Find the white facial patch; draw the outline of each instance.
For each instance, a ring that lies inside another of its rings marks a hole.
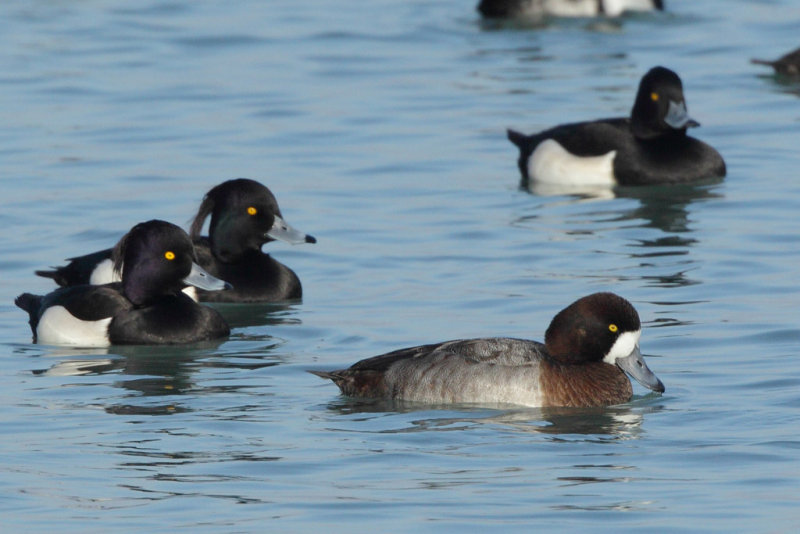
[[[556,184],[564,186],[601,186],[610,187],[616,184],[613,173],[613,162],[617,151],[611,151],[605,155],[586,157],[575,156],[562,147],[558,142],[552,139],[547,139],[539,144],[527,161],[528,174],[531,180],[539,183]]]
[[[92,285],[100,285],[120,281],[120,276],[113,271],[113,263],[109,258],[99,262],[91,274],[89,282]]]
[[[603,359],[604,362],[615,365],[618,358],[623,358],[631,354],[638,345],[641,334],[641,330],[622,333],[618,338],[607,354]]]
[[[86,347],[103,347],[111,345],[108,336],[108,326],[112,319],[111,317],[95,321],[83,321],[78,319],[71,314],[62,306],[51,306],[44,312],[37,326],[37,343],[52,345],[68,345]]]

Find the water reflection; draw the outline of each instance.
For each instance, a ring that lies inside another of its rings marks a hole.
[[[124,398],[143,399],[139,402],[112,403],[105,406],[106,412],[117,414],[164,415],[188,411],[175,398],[187,394],[205,394],[244,388],[241,384],[226,386],[199,384],[193,377],[204,368],[220,368],[229,367],[252,370],[278,365],[280,361],[264,359],[281,344],[261,345],[251,351],[229,354],[220,353],[221,340],[186,346],[117,346],[109,348],[81,349],[55,347],[45,355],[63,358],[48,368],[32,370],[34,375],[54,377],[115,375],[121,377],[109,385],[126,391]],[[154,401],[158,397],[165,397],[164,402]]]
[[[571,196],[581,200],[598,200],[615,198],[615,192],[614,188],[606,186],[592,186],[569,184],[559,184],[530,182],[523,178],[520,184],[520,189],[531,193],[535,195],[548,197],[553,196]]]
[[[616,195],[621,198],[638,199],[641,204],[638,208],[624,212],[618,220],[643,220],[647,222],[644,226],[658,229],[666,233],[673,232],[690,232],[688,210],[688,206],[696,201],[722,198],[721,194],[716,192],[714,186],[720,183],[723,179],[716,179],[697,184],[683,184],[656,186],[624,187],[616,188]],[[695,244],[694,240],[683,242],[683,244]],[[673,235],[673,239],[680,239]]]
[[[765,80],[771,84],[777,92],[784,94],[788,94],[796,96],[800,96],[800,76],[792,76],[783,74],[773,73],[774,74],[758,75],[758,78]]]
[[[42,356],[58,358],[57,362],[47,368],[33,370],[33,375],[54,377],[115,375],[121,377],[111,384],[128,392],[126,398],[140,399],[142,401],[110,404],[105,407],[107,412],[116,414],[163,415],[189,411],[175,398],[187,394],[205,394],[244,388],[241,384],[222,387],[197,383],[194,376],[204,368],[231,368],[252,370],[278,365],[281,360],[272,355],[284,342],[264,333],[250,333],[234,330],[230,341],[236,341],[237,351],[233,353],[221,347],[229,340],[217,340],[178,346],[114,346],[106,348],[85,348],[38,346]],[[235,330],[255,326],[297,324],[301,321],[295,317],[297,302],[276,304],[213,304]],[[165,402],[153,402],[157,397],[164,397]]]
[[[615,199],[637,199],[641,205],[634,209],[621,212],[615,221],[638,220],[647,221],[641,226],[659,229],[665,232],[689,232],[688,206],[696,201],[714,199],[723,197],[713,188],[723,180],[715,179],[699,183],[652,186],[602,187],[563,186],[552,184],[527,188],[523,184],[520,188],[540,196],[554,196],[567,197],[570,202],[577,203]]]
[[[385,399],[362,399],[342,397],[327,405],[328,410],[342,416],[350,416],[350,421],[361,422],[372,419],[371,415],[422,413],[431,414],[427,417],[410,421],[411,426],[379,430],[379,432],[397,433],[427,431],[444,431],[463,430],[471,426],[489,424],[498,425],[521,432],[549,435],[553,441],[574,440],[569,436],[579,436],[582,441],[634,439],[639,436],[645,413],[651,413],[662,408],[648,403],[659,398],[655,393],[636,398],[631,404],[606,407],[572,408],[546,407],[542,408],[472,405],[437,405]],[[458,411],[458,415],[453,415],[453,411]]]
[[[667,288],[689,286],[702,283],[690,274],[699,267],[691,256],[691,251],[699,242],[694,232],[691,205],[697,202],[706,202],[724,196],[716,191],[716,184],[706,183],[664,186],[628,187],[614,188],[614,199],[602,201],[596,197],[590,198],[585,195],[539,198],[539,202],[527,208],[525,214],[513,220],[512,225],[535,229],[537,233],[532,239],[554,241],[574,241],[609,236],[616,237],[610,240],[593,240],[592,245],[581,250],[587,257],[579,258],[572,251],[569,264],[558,264],[553,271],[563,275],[565,269],[582,278],[607,278],[612,275],[615,281],[642,280],[648,285]],[[596,260],[590,256],[599,254],[617,256],[623,255],[632,260],[624,270],[633,270],[632,274],[617,272],[599,271],[595,268]]]
[[[215,303],[210,305],[217,309],[232,329],[256,326],[300,324],[301,320],[297,317],[299,301],[278,303],[249,303],[245,304]]]

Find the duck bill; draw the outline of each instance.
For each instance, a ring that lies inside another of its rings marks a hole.
[[[654,391],[661,393],[665,391],[664,385],[648,367],[637,344],[629,355],[625,357],[616,359],[616,363],[622,370],[628,374],[643,386]]]
[[[211,275],[193,261],[192,268],[188,276],[183,279],[184,283],[204,290],[213,291],[227,289],[232,289],[232,285]]]
[[[287,242],[291,244],[316,243],[316,238],[310,235],[304,233],[296,229],[283,220],[282,218],[276,216],[272,227],[266,234],[266,236],[272,239]]]
[[[689,116],[684,101],[678,102],[670,100],[667,114],[663,120],[671,127],[678,130],[687,128],[700,126],[700,124]]]

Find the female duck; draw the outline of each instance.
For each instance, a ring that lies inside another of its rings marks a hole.
[[[535,407],[556,406],[587,407],[624,403],[632,397],[632,388],[626,372],[646,387],[657,392],[664,392],[664,385],[648,368],[639,350],[641,326],[637,312],[628,301],[612,293],[596,293],[580,299],[557,314],[546,331],[544,344],[535,341],[507,338],[491,338],[459,340],[404,349],[360,361],[347,369],[329,372],[310,371],[316,375],[333,380],[345,395],[438,403],[464,403],[517,404]]]
[[[721,177],[726,173],[725,162],[714,148],[686,134],[686,129],[700,125],[688,116],[680,78],[672,71],[663,67],[654,67],[642,78],[630,118],[615,118],[566,124],[529,136],[508,129],[508,138],[521,150],[518,162],[524,187],[531,187],[536,184],[551,184],[589,187],[623,185],[647,185],[691,182],[706,178]]]
[[[270,302],[302,298],[302,288],[298,277],[292,270],[261,251],[261,245],[277,239],[292,243],[315,243],[316,239],[293,228],[284,221],[276,200],[270,190],[258,182],[246,178],[227,181],[211,189],[205,197],[194,220],[191,229],[199,264],[211,273],[233,284],[233,290],[222,292],[197,291],[200,300],[223,302]],[[54,279],[61,286],[84,284],[102,284],[118,280],[113,274],[110,248],[96,253],[70,259],[70,263],[51,271],[36,271],[37,275]],[[201,237],[200,233],[205,220],[211,214],[209,237]]]
[[[106,346],[114,344],[168,344],[187,343],[226,337],[231,329],[216,310],[199,305],[180,290],[188,284],[208,290],[223,290],[228,284],[208,274],[194,262],[194,250],[189,236],[179,227],[163,221],[152,220],[136,225],[113,250],[114,268],[121,271],[121,281],[102,285],[78,285],[59,289],[45,296],[24,293],[16,298],[15,304],[29,313],[34,342],[57,345]]]
[[[796,76],[800,75],[800,47],[786,54],[775,60],[752,59],[751,62],[755,64],[760,64],[769,66],[773,68],[777,74],[792,76]]]

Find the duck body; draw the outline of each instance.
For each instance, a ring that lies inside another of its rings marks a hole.
[[[549,359],[544,344],[535,341],[511,338],[479,338],[452,341],[403,349],[362,361],[345,370],[317,374],[334,381],[345,395],[360,397],[385,398],[440,404],[458,403],[511,404],[537,407],[550,406],[593,406],[619,404],[630,399],[632,392],[631,383],[619,368],[602,363],[586,366],[565,367]],[[593,385],[601,381],[606,387],[597,390]]]
[[[680,132],[641,141],[632,134],[629,118],[611,118],[563,125],[529,136],[509,129],[508,138],[521,149],[518,164],[525,185],[532,181],[546,183],[601,185],[644,185],[690,183],[704,178],[724,176],[726,172],[725,163],[717,151],[707,144]]]
[[[630,118],[611,118],[560,125],[532,135],[527,135],[508,129],[508,139],[519,148],[518,164],[522,177],[522,187],[530,187],[533,183],[595,186],[676,184],[723,176],[727,173],[724,160],[716,150],[707,144],[686,134],[687,128],[700,125],[687,115],[681,80],[674,72],[662,67],[654,67],[642,78]]]
[[[485,18],[541,18],[546,16],[565,17],[593,17],[600,16],[617,17],[628,11],[642,11],[663,10],[663,0],[481,0],[476,8]]]
[[[145,307],[136,307],[123,295],[121,282],[102,285],[82,285],[60,288],[42,297],[26,293],[17,298],[16,304],[31,314],[30,323],[35,343],[51,345],[68,345],[90,347],[130,344],[143,345],[183,344],[226,337],[231,331],[217,311],[205,306],[200,306],[184,294],[164,296]]]
[[[242,254],[237,261],[229,262],[218,261],[212,254],[208,237],[200,237],[194,241],[199,264],[214,276],[227,281],[233,285],[233,289],[224,292],[197,290],[199,300],[210,302],[275,302],[300,299],[302,295],[302,287],[298,276],[288,267],[260,250],[250,250]]]
[[[187,234],[175,225],[161,221],[149,221],[135,226],[119,243],[113,252],[116,268],[122,269],[121,282],[98,285],[78,285],[61,288],[43,296],[24,293],[15,300],[16,305],[28,312],[34,342],[54,345],[105,346],[117,344],[177,344],[208,340],[227,336],[231,330],[217,311],[197,304],[180,291],[187,284],[212,290],[225,288],[226,283],[211,276],[193,262],[193,248]]]
[[[557,315],[548,329],[545,343],[515,338],[481,338],[457,340],[402,349],[361,361],[346,369],[329,372],[311,371],[319,376],[332,380],[344,394],[357,397],[384,398],[441,404],[456,403],[513,404],[538,407],[551,406],[600,406],[624,403],[632,397],[632,388],[626,372],[654,391],[664,391],[664,386],[647,367],[638,349],[640,329],[638,316],[628,302],[610,293],[598,293],[580,299]]]
[[[163,296],[148,306],[118,313],[109,324],[109,339],[111,344],[182,344],[223,338],[230,334],[230,328],[218,312],[210,307],[200,305],[183,293]]]
[[[115,315],[132,310],[133,304],[121,293],[121,283],[101,286],[79,285],[61,288],[43,296],[24,293],[15,299],[15,304],[29,313],[29,322],[33,335],[33,342],[51,345],[76,345],[89,347],[110,345],[109,326]]]

